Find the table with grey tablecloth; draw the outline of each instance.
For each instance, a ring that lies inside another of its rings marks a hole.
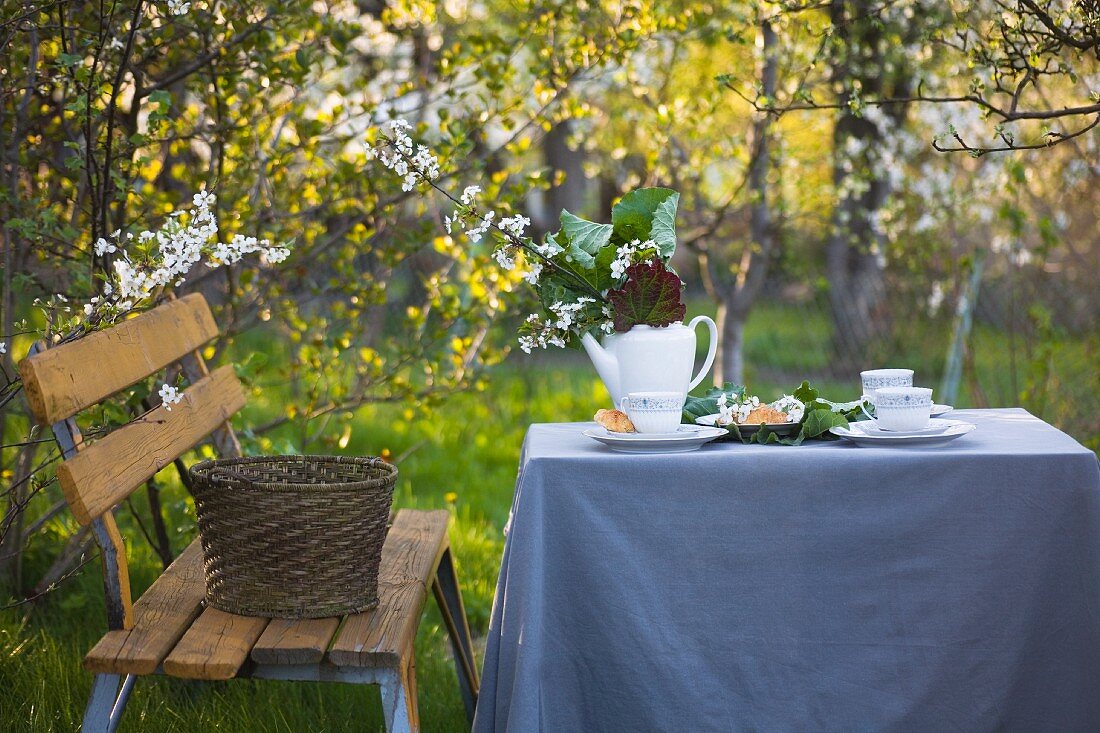
[[[1100,731],[1100,466],[1094,453],[1022,409],[958,411],[947,416],[976,423],[977,430],[945,446],[930,448],[867,448],[830,440],[789,447],[712,443],[697,452],[675,455],[624,455],[582,436],[589,423],[532,425],[525,441],[489,633],[475,732],[677,731],[967,731]]]

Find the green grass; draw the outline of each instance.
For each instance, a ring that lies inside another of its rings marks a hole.
[[[524,431],[530,422],[585,419],[607,398],[592,371],[578,362],[564,365],[502,370],[491,392],[462,394],[449,401],[432,420],[407,419],[399,407],[365,409],[358,417],[346,453],[405,455],[394,497],[396,507],[449,508],[454,518],[450,533],[470,622],[480,640],[487,626],[503,543],[502,528],[507,518]],[[98,574],[94,563],[36,607],[24,626],[17,611],[0,612],[0,689],[4,690],[0,719],[1,731],[51,731],[77,728],[92,680],[80,667],[80,659],[103,631],[104,614]],[[139,680],[120,729],[124,731],[354,731],[382,729],[377,688],[346,685],[240,681],[196,684],[158,677]],[[425,731],[463,730],[465,717],[444,628],[431,600],[417,639],[419,702]],[[135,594],[152,582],[160,570],[156,559],[125,511],[119,513],[123,534],[131,540],[129,551]],[[165,481],[165,499],[172,523],[180,529],[173,541],[178,551],[194,536],[193,513],[178,483]],[[28,576],[42,572],[64,536],[74,529],[70,519],[53,521],[31,549]],[[270,412],[273,406],[260,404],[250,412]],[[145,511],[142,492],[134,500]]]
[[[346,453],[403,456],[394,502],[401,507],[449,508],[453,516],[451,535],[471,625],[480,640],[487,627],[520,449],[528,423],[585,420],[609,399],[582,353],[555,353],[512,359],[492,376],[490,390],[454,396],[429,420],[392,406],[364,409],[356,418]],[[80,659],[103,631],[104,611],[95,563],[37,605],[27,619],[19,610],[0,611],[0,731],[72,730],[78,726],[92,679],[80,668]],[[123,721],[122,731],[354,731],[382,729],[377,688],[339,685],[242,681],[198,684],[158,677],[139,680]],[[802,376],[821,376],[828,366],[828,326],[822,315],[794,308],[761,307],[750,321],[746,356],[750,388],[766,398],[792,389]],[[425,731],[458,731],[466,725],[442,621],[430,600],[417,640],[419,700]],[[976,379],[998,404],[1015,404],[1002,336],[980,330],[976,335]],[[947,339],[931,325],[913,330],[910,349],[897,349],[893,363],[911,363],[920,373],[938,376]],[[75,527],[72,520],[63,516],[48,523],[30,547],[26,575],[37,578]],[[160,566],[125,510],[118,514],[128,540],[135,595],[153,581]],[[1060,351],[1056,383],[1077,395],[1074,409],[1096,408],[1097,393],[1089,375],[1078,385],[1069,369],[1088,355],[1081,344],[1069,343]],[[165,479],[165,501],[177,551],[194,537],[193,510],[179,484]],[[843,400],[858,394],[858,377],[814,380],[827,396]],[[279,410],[278,400],[269,393],[267,399],[251,406],[244,417],[246,423]],[[1096,431],[1074,433],[1096,446]],[[133,499],[141,512],[147,511],[141,491]]]

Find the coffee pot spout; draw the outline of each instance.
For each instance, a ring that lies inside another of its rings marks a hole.
[[[581,343],[616,405],[620,394],[620,379],[619,366],[617,357],[603,346],[589,333],[585,333],[581,339]]]

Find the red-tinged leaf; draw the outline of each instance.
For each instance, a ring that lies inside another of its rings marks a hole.
[[[682,300],[682,283],[679,277],[667,269],[662,261],[658,260],[653,264],[635,264],[626,269],[627,278],[622,288],[610,290],[607,295],[614,309],[614,329],[623,333],[636,325],[645,325],[659,327],[683,320],[687,309]]]

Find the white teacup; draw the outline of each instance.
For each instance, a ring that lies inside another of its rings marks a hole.
[[[932,388],[910,387],[886,387],[878,388],[875,403],[877,424],[882,430],[899,431],[910,431],[921,430],[929,425],[932,402]]]
[[[865,404],[876,405],[876,394],[879,389],[890,387],[912,387],[914,371],[910,369],[875,369],[860,372],[862,387],[861,408],[868,417],[872,417],[867,411]]]
[[[684,393],[674,392],[648,391],[644,392],[631,392],[620,401],[620,409],[628,415],[638,433],[674,433],[680,425],[685,397]]]

